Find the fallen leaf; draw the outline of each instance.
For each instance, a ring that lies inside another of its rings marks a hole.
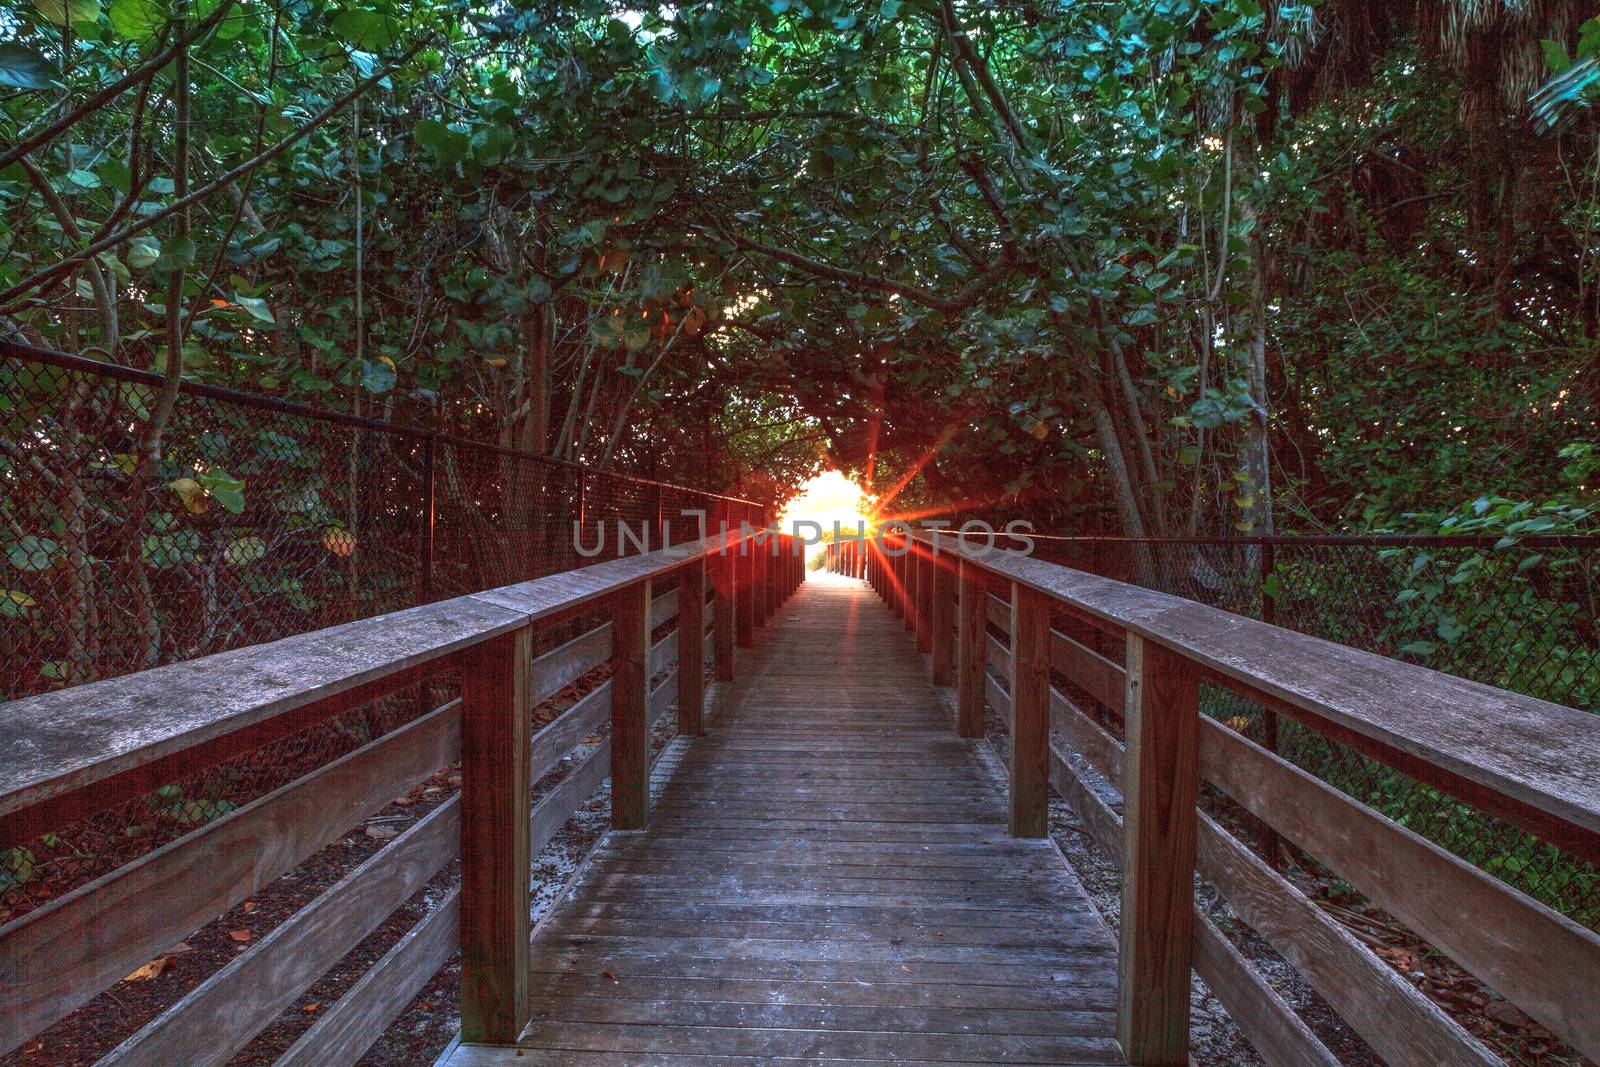
[[[418,1008],[422,1010],[434,1010],[437,1006],[436,1002],[431,1000],[424,1000],[418,1003]]]
[[[138,981],[156,978],[162,975],[171,965],[172,961],[166,957],[162,956],[152,960],[138,968],[124,978],[124,981]]]
[[[910,969],[906,964],[900,965],[900,969],[906,973],[911,973]]]
[[[230,938],[236,942],[244,943],[252,940],[253,934],[249,929],[233,929],[228,932]]]
[[[307,1013],[314,1013],[320,1010],[321,1006],[319,1002],[310,1002],[302,1007],[302,1012]]]
[[[187,942],[180,942],[168,949],[163,955],[170,956],[174,956],[183,954],[194,951],[193,947],[186,943]]]
[[[247,901],[242,905],[242,909],[245,914],[250,914],[255,912],[259,906],[257,902],[253,901]]]
[[[391,826],[381,825],[366,826],[365,831],[366,836],[374,840],[389,840],[398,836],[399,831]]]
[[[601,977],[609,981],[615,982],[617,979],[610,971],[602,971]]]
[[[406,807],[413,805],[416,801],[412,798],[410,796],[397,798],[392,803],[397,806]]]

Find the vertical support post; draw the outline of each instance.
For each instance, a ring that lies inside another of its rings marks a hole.
[[[668,547],[668,534],[664,510],[664,488],[658,484],[655,488],[655,536],[651,538],[649,546],[651,550]]]
[[[678,672],[677,693],[679,734],[692,737],[704,736],[704,701],[705,671],[704,656],[705,561],[702,557],[688,564],[681,571],[678,595]]]
[[[732,682],[735,669],[735,576],[736,557],[724,551],[710,557],[712,586],[714,592],[713,615],[714,674],[718,681]]]
[[[936,566],[930,546],[927,551],[918,555],[916,565],[918,574],[917,581],[917,612],[917,646],[920,653],[931,653],[933,648],[933,629],[934,581]]]
[[[614,595],[612,610],[613,647],[611,689],[611,810],[613,828],[624,830],[643,829],[648,823],[649,728],[648,718],[651,581],[644,580]]]
[[[959,565],[959,583],[957,653],[957,725],[959,737],[982,738],[984,731],[984,722],[986,650],[986,588],[982,574],[973,562],[962,558]]]
[[[1257,553],[1258,576],[1260,588],[1259,612],[1261,620],[1276,626],[1276,598],[1268,593],[1268,581],[1275,571],[1274,544],[1268,539],[1259,545]],[[1260,821],[1258,827],[1258,845],[1264,858],[1273,870],[1282,870],[1284,857],[1283,839],[1266,821]],[[1278,712],[1262,707],[1260,711],[1264,748],[1276,754],[1280,748]]]
[[[1011,591],[1011,677],[1010,696],[1012,707],[1010,770],[1010,830],[1014,837],[1039,838],[1048,835],[1048,798],[1049,654],[1050,602],[1047,596],[1013,581]]]
[[[435,548],[437,479],[436,474],[435,435],[430,432],[423,440],[422,458],[423,474],[425,480],[423,512],[421,518],[422,543],[419,551],[421,572],[420,583],[420,602],[424,603],[432,601],[434,585],[433,564]]]
[[[736,574],[735,591],[737,601],[736,624],[737,645],[741,648],[753,647],[756,620],[755,611],[755,586],[756,550],[750,538],[741,541],[733,548]]]
[[[531,719],[532,628],[527,626],[471,647],[462,656],[461,819],[461,1009],[463,1041],[511,1045],[529,1018]]]
[[[888,555],[888,562],[890,574],[889,590],[889,597],[895,616],[903,619],[906,613],[904,581],[903,555]]]
[[[913,633],[917,632],[917,550],[912,545],[912,539],[906,536],[906,555],[901,556],[901,564],[906,572],[906,629]]]
[[[957,578],[954,557],[941,555],[933,560],[932,606],[930,615],[932,632],[932,681],[937,686],[951,686],[955,681],[955,638],[956,590]]]
[[[1122,899],[1119,960],[1118,1037],[1129,1064],[1161,1066],[1187,1064],[1194,917],[1193,892],[1198,774],[1198,674],[1193,665],[1179,655],[1130,633],[1127,638],[1125,697],[1126,748],[1123,787],[1124,803]]]

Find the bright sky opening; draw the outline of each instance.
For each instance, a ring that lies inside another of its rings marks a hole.
[[[800,493],[788,502],[780,517],[783,531],[790,532],[795,521],[813,522],[819,524],[826,535],[830,535],[835,521],[839,522],[843,530],[854,531],[867,514],[868,503],[862,489],[837,470],[829,470],[812,478],[801,487]],[[821,545],[808,549],[808,555],[821,551]]]

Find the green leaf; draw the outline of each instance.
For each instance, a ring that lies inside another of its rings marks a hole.
[[[185,237],[178,237],[168,240],[161,250],[154,267],[159,271],[169,273],[192,266],[195,260],[196,248],[192,239]]]
[[[651,332],[651,326],[649,318],[643,315],[627,317],[623,330],[623,343],[629,351],[640,351],[649,344]]]
[[[208,493],[211,499],[222,505],[225,509],[234,514],[242,513],[245,503],[242,491],[245,484],[244,480],[234,478],[224,469],[217,468],[197,474],[196,479]]]
[[[20,590],[0,589],[0,618],[13,618],[26,617],[30,609],[37,606],[35,600]]]
[[[129,248],[125,261],[130,268],[137,269],[148,267],[157,262],[161,254],[161,245],[156,238],[146,235],[141,235],[130,239]]]
[[[165,21],[161,7],[152,0],[111,0],[108,16],[113,29],[121,36],[136,40],[144,40],[151,36]]]
[[[8,560],[13,567],[28,572],[39,572],[48,569],[61,548],[54,540],[33,535],[26,535],[7,545],[6,552]]]
[[[28,47],[11,42],[2,42],[0,46],[0,87],[28,90],[47,89],[59,84],[59,76],[52,64],[40,53]]]
[[[385,393],[394,388],[397,380],[396,372],[392,363],[385,359],[363,361],[361,379],[363,387],[369,392],[375,394]]]
[[[234,292],[234,301],[242,307],[255,319],[269,325],[275,324],[275,319],[265,300],[259,297],[247,296]]]
[[[350,46],[364,52],[378,52],[392,45],[398,36],[396,24],[390,17],[370,10],[353,9],[344,11],[334,17],[331,24],[333,30]]]

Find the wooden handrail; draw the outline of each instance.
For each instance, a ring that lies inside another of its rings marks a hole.
[[[1011,734],[1013,829],[1031,833],[1043,806],[1037,795],[1038,722],[1044,714],[1070,751],[1048,745],[1049,783],[1072,804],[1090,835],[1123,869],[1119,1034],[1130,1063],[1182,1063],[1187,1055],[1188,972],[1192,964],[1270,1063],[1333,1064],[1337,1061],[1192,903],[1191,871],[1197,871],[1390,1062],[1498,1063],[1490,1051],[1218,823],[1195,809],[1195,785],[1206,780],[1583,1053],[1600,1057],[1600,1022],[1590,1004],[1600,973],[1600,937],[1199,713],[1196,681],[1221,685],[1534,833],[1582,858],[1600,856],[1600,721],[1591,715],[1320,640],[1174,597],[1006,552],[986,551],[937,535],[914,540],[909,557],[866,542],[864,578],[919,631],[930,613],[956,642],[957,729],[962,736],[981,736],[984,701],[1000,713]],[[1048,652],[1040,649],[1039,613],[1067,616],[1126,642],[1126,666],[1046,624]],[[1048,681],[1052,671],[1071,681],[1125,727],[1126,747]],[[934,580],[931,606],[918,597],[919,574],[954,570],[955,590]],[[829,567],[849,574],[847,548],[829,548]],[[1105,799],[1106,785],[1125,794],[1121,814]]]
[[[352,1063],[458,945],[463,952],[463,1032],[508,1041],[526,1020],[527,863],[608,776],[620,822],[637,826],[647,816],[648,730],[681,691],[698,694],[704,680],[706,632],[733,634],[736,600],[753,596],[770,611],[804,576],[793,539],[749,564],[745,588],[705,578],[707,559],[719,575],[745,557],[744,534],[730,534],[185,663],[0,706],[0,816],[11,843],[172,781],[449,667],[460,669],[464,696],[0,928],[0,1053],[44,1029],[159,952],[261,888],[425,778],[461,759],[463,790],[143,1029],[112,1054],[119,1063],[223,1063],[420,885],[461,854],[463,883],[289,1050],[287,1062]],[[531,708],[609,660],[613,676],[535,734],[529,728]],[[607,604],[612,619],[538,657],[531,654],[534,629]],[[568,774],[530,805],[530,786],[576,749]],[[731,640],[709,659],[719,672],[733,673]],[[585,739],[609,718],[612,736],[584,751]],[[680,588],[652,598],[652,584],[674,575]],[[699,727],[693,697],[680,724]],[[674,631],[652,643],[651,632],[676,620]]]

